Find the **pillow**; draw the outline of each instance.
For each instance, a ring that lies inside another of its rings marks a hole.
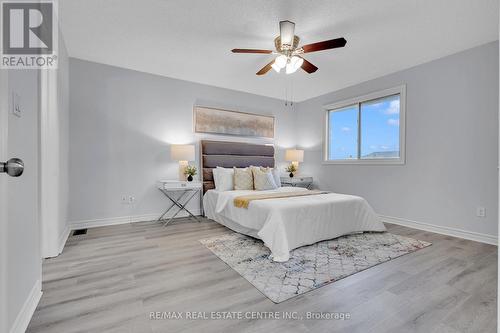
[[[250,168],[255,169],[259,169],[265,172],[270,170],[274,180],[274,181],[277,187],[277,188],[281,187],[281,182],[279,169],[275,168],[265,167],[260,167],[250,166]]]
[[[275,189],[278,187],[275,182],[274,179],[272,172],[269,170],[264,171],[260,168],[253,168],[252,170],[254,178],[254,184],[255,190],[260,190],[258,191]]]
[[[271,169],[271,173],[272,175],[274,180],[277,187],[277,188],[281,187],[281,182],[279,169],[275,168],[273,168]]]
[[[234,189],[237,190],[254,190],[253,185],[254,187],[253,181],[253,177],[251,168],[238,168],[234,167]]]
[[[234,189],[234,184],[233,177],[234,173],[233,169],[218,167],[214,169],[213,170],[213,175],[215,187],[217,191],[229,191]]]

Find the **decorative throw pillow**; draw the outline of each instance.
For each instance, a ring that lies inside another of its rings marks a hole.
[[[237,190],[253,190],[253,179],[252,170],[249,168],[238,168],[234,167],[234,189]]]
[[[265,172],[270,171],[272,175],[277,188],[281,187],[281,182],[279,169],[275,168],[265,167],[260,167],[250,166],[251,169],[252,167],[252,171],[255,168]]]
[[[234,170],[228,168],[218,167],[215,169],[213,169],[213,175],[215,187],[217,191],[229,191],[234,189],[234,180],[233,182],[234,174]]]
[[[275,184],[274,178],[271,171],[263,171],[262,169],[258,168],[253,168],[252,170],[254,178],[254,186],[255,190],[260,190],[258,191],[276,189],[277,187],[276,182]]]
[[[248,167],[251,169],[253,175],[254,170],[258,170],[267,171],[268,168],[266,167],[256,166],[252,166],[252,165]]]

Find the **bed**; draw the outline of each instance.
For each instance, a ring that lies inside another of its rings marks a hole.
[[[304,195],[307,189],[292,187],[281,187],[275,190],[259,191],[240,190],[224,191],[215,190],[212,170],[218,166],[226,168],[256,166],[275,167],[274,146],[231,142],[210,141],[202,140],[200,144],[202,171],[203,190],[204,194],[203,201],[205,216],[237,232],[256,238],[261,239],[271,252],[272,259],[279,262],[288,261],[290,250],[306,245],[352,233],[367,232],[379,232],[386,231],[385,227],[366,200],[358,196],[333,193],[322,193],[314,195]],[[301,196],[250,201],[248,208],[235,207],[234,199],[257,192],[272,194],[279,193],[300,192]]]

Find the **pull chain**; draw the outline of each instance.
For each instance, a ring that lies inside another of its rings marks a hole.
[[[293,83],[291,78],[290,77],[290,81],[285,84],[285,106],[291,108],[292,110],[294,105],[293,98]]]

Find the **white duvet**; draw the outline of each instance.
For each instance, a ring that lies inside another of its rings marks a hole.
[[[273,260],[281,262],[289,260],[289,252],[293,249],[320,241],[334,238],[351,233],[367,231],[386,231],[385,227],[368,203],[362,197],[333,193],[296,197],[259,200],[250,201],[248,209],[235,207],[233,201],[235,197],[257,192],[246,190],[235,190],[231,191],[217,192],[216,200],[206,200],[208,196],[204,197],[204,202],[208,205],[210,201],[216,201],[214,206],[207,210],[207,216],[231,228],[231,226],[223,222],[230,220],[243,227],[235,231],[248,230],[253,230],[250,235],[259,237],[271,251]],[[308,191],[304,188],[282,187],[275,190],[261,191],[257,193],[271,193],[287,191]]]

